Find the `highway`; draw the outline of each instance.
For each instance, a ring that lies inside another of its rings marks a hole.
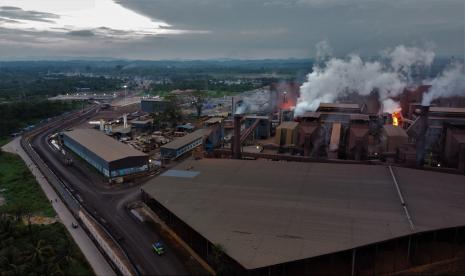
[[[167,245],[167,252],[162,256],[155,255],[151,249],[151,244],[162,239],[158,235],[142,223],[133,218],[125,208],[126,204],[139,199],[140,195],[140,185],[127,187],[109,188],[95,172],[88,171],[80,166],[65,166],[61,160],[62,156],[49,145],[48,136],[55,133],[86,121],[89,117],[98,112],[98,107],[92,107],[89,111],[68,121],[62,121],[52,122],[30,137],[30,144],[40,157],[30,156],[36,163],[44,161],[50,170],[72,189],[74,196],[79,199],[86,209],[92,213],[119,242],[141,275],[187,275],[188,273],[184,266]]]

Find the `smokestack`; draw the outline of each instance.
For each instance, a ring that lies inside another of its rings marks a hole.
[[[123,124],[124,128],[127,128],[128,127],[127,122],[127,114],[124,114],[123,117]]]
[[[240,140],[241,136],[241,124],[242,116],[238,114],[234,115],[234,134],[232,143],[232,147],[233,158],[236,159],[241,159],[241,144]]]
[[[102,131],[102,133],[105,129],[105,121],[102,119],[100,119],[100,131]]]
[[[422,167],[424,163],[425,152],[426,142],[426,136],[428,128],[428,122],[429,106],[421,106],[420,111],[419,123],[420,125],[419,134],[417,138],[416,145],[416,155],[417,166]]]

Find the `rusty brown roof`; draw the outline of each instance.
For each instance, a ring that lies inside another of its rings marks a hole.
[[[388,167],[382,166],[287,162],[210,159],[188,160],[178,165],[175,169],[199,172],[194,178],[159,176],[141,188],[152,197],[212,243],[224,246],[228,255],[247,269],[251,269],[333,253],[419,232],[448,227],[465,225],[465,176],[447,174],[402,168],[393,168],[415,228],[411,230]]]

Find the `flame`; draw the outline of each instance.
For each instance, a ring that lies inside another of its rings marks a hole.
[[[401,117],[400,111],[396,111],[392,113],[392,125],[397,126],[399,126]]]

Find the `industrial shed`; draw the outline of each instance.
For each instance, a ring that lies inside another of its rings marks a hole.
[[[92,129],[77,129],[62,133],[62,137],[64,145],[89,163],[105,176],[111,178],[126,176],[131,174],[143,172],[148,170],[149,156],[141,152],[108,136],[102,132]]]
[[[225,250],[224,267],[215,267],[235,275],[300,275],[304,274],[349,275],[375,275],[400,271],[426,264],[457,258],[465,253],[465,176],[438,173],[402,168],[392,168],[385,166],[213,159],[186,161],[142,187],[144,201],[200,255],[210,261],[216,245],[221,245]]]
[[[200,129],[195,131],[184,136],[180,137],[165,145],[160,148],[161,155],[163,159],[175,159],[201,145],[202,145],[204,138],[210,130],[208,129]]]

